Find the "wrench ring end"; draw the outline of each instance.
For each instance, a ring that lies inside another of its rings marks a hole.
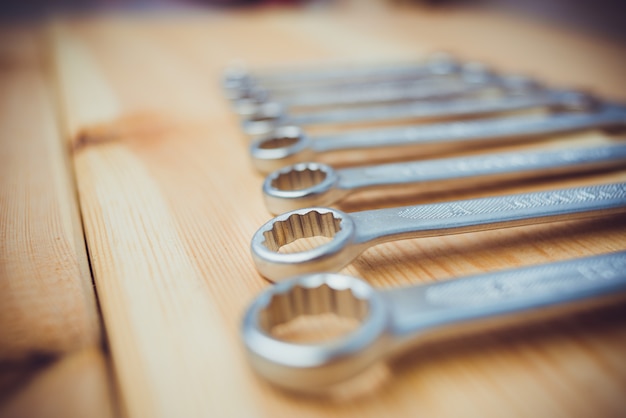
[[[362,280],[349,276],[327,273],[320,273],[294,277],[288,281],[277,284],[264,291],[247,310],[243,318],[241,330],[249,361],[256,372],[274,384],[288,390],[297,391],[307,391],[323,389],[357,375],[379,360],[387,346],[387,331],[390,321],[389,309],[380,294]],[[337,338],[319,343],[295,343],[279,339],[271,334],[274,328],[302,316],[324,315],[329,313],[358,321],[356,328]]]
[[[254,141],[250,146],[250,154],[253,164],[257,170],[263,173],[270,173],[287,165],[292,165],[303,161],[312,160],[314,156],[314,152],[311,147],[312,143],[311,139],[303,133],[301,129],[295,126],[282,126],[275,129],[269,134],[262,137]]]
[[[343,197],[349,191],[336,188],[340,177],[337,172],[329,165],[313,162],[308,162],[291,165],[275,171],[268,175],[263,184],[263,192],[266,206],[271,213],[276,214],[307,207],[318,206],[328,206]]]
[[[283,106],[275,102],[263,102],[259,104],[257,111],[246,117],[241,124],[243,131],[250,136],[255,137],[271,134],[279,124],[285,113]]]
[[[272,219],[265,224],[254,234],[251,244],[252,257],[259,272],[265,277],[272,281],[281,281],[292,276],[323,271],[338,271],[346,265],[361,252],[360,246],[353,245],[356,228],[352,219],[345,213],[336,209],[320,207],[314,207],[284,213]],[[331,237],[331,241],[303,251],[288,253],[279,252],[280,248],[302,238],[311,238],[320,236]]]
[[[259,109],[260,102],[255,98],[238,98],[233,104],[234,111],[241,117],[249,117],[254,115],[258,113]]]

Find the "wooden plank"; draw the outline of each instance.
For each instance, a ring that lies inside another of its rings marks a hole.
[[[2,35],[0,82],[0,215],[1,223],[0,262],[0,360],[50,357],[87,347],[99,346],[101,340],[100,327],[71,171],[67,164],[66,151],[61,141],[50,90],[42,69],[39,31],[25,30],[11,34],[6,29],[6,37]]]
[[[456,49],[485,56],[497,64],[512,61],[546,79],[557,75],[554,66],[565,68],[581,59],[575,53],[553,58],[549,51],[582,47],[586,60],[594,64],[568,74],[563,83],[591,83],[593,88],[626,98],[626,88],[612,77],[615,62],[625,69],[620,47],[599,45],[511,19],[493,19],[458,11],[449,17],[412,10],[360,16],[269,12],[210,15],[118,16],[62,22],[56,29],[55,56],[76,172],[92,265],[123,400],[129,416],[382,416],[502,416],[616,416],[623,410],[626,373],[622,359],[626,343],[623,308],[547,325],[421,351],[378,371],[382,386],[375,385],[339,400],[297,398],[268,387],[247,369],[237,333],[241,312],[266,283],[255,271],[248,253],[250,236],[268,218],[259,193],[262,178],[250,169],[244,140],[219,88],[219,72],[229,61],[246,58],[253,66],[323,60],[412,57],[456,39]],[[386,244],[368,251],[345,271],[364,277],[378,287],[421,282],[626,248],[626,218],[611,218]],[[606,174],[482,190],[418,199],[424,201],[606,182],[626,178],[624,170]],[[485,33],[506,30],[516,37],[509,42],[523,42],[525,36],[541,41],[522,58],[498,46],[475,45]],[[579,136],[580,142],[597,142],[599,134]],[[463,30],[449,32],[460,21]],[[548,64],[536,64],[533,60],[546,58]]]
[[[236,402],[246,391],[243,365],[239,364],[232,349],[236,344],[235,336],[226,330],[194,264],[186,255],[186,250],[168,209],[169,203],[164,200],[151,172],[127,147],[127,142],[157,140],[165,134],[174,135],[166,117],[155,131],[150,125],[150,114],[122,121],[118,126],[86,127],[77,130],[74,164],[81,180],[78,184],[83,214],[92,225],[86,234],[91,253],[91,261],[100,299],[110,301],[102,306],[113,352],[131,351],[115,360],[118,377],[130,416],[202,416],[207,405],[233,416],[254,416],[254,410],[248,403]],[[110,95],[111,90],[88,50],[79,38],[69,39],[61,32],[58,41],[59,72],[68,105],[68,115],[80,108],[105,112],[108,118],[117,111],[118,98]],[[84,104],[87,97],[69,75],[83,70],[82,79],[87,81],[91,99],[99,108]],[[208,390],[203,382],[210,376],[219,376],[222,383]],[[103,199],[112,199],[112,205],[100,206]],[[162,360],[177,358],[177,365]]]
[[[109,383],[107,364],[100,350],[92,348],[67,355],[34,378],[4,405],[0,407],[0,416],[7,418],[25,418],[29,417],[48,418],[80,418],[84,417],[105,418],[115,417],[111,400],[112,393]]]
[[[72,173],[58,123],[50,81],[46,72],[42,45],[44,37],[41,27],[5,26],[0,32],[0,330],[0,417],[82,417],[86,416],[111,417],[115,415],[100,326]]]

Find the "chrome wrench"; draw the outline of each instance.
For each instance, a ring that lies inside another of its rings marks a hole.
[[[243,99],[253,99],[259,102],[269,101],[270,97],[274,100],[305,100],[310,95],[328,95],[381,88],[396,88],[415,85],[420,86],[455,81],[461,81],[467,83],[481,83],[493,75],[486,67],[477,63],[467,63],[453,72],[442,74],[434,74],[428,77],[410,78],[383,78],[373,81],[347,79],[341,83],[337,83],[303,86],[292,88],[280,85],[265,87],[261,85],[251,84],[234,92],[232,91],[227,92],[227,97],[235,101]],[[527,80],[525,77],[520,79]]]
[[[275,98],[269,93],[262,90],[251,92],[252,98],[238,100],[234,104],[235,111],[242,117],[253,117],[264,114],[264,102],[271,109],[278,106],[285,108],[333,106],[350,106],[438,99],[481,94],[489,92],[494,93],[521,93],[527,91],[536,90],[540,87],[532,81],[521,77],[499,77],[494,76],[471,82],[463,80],[448,80],[426,81],[386,85],[381,84],[366,86],[356,89],[343,89],[326,92],[319,92],[305,93],[284,98]]]
[[[299,108],[366,105],[399,102],[439,99],[490,93],[522,93],[526,91],[538,90],[539,86],[535,81],[519,76],[499,76],[491,74],[484,75],[461,76],[450,79],[428,79],[410,82],[392,82],[365,85],[351,88],[305,91],[297,91],[288,95],[273,94],[269,91],[260,88],[252,89],[247,92],[247,96],[233,102],[233,106],[236,113],[243,117],[252,117],[263,114],[263,103],[276,103],[264,106],[280,106],[291,111],[295,108]]]
[[[421,125],[342,133],[334,135],[311,137],[305,136],[300,128],[293,126],[280,127],[272,134],[254,141],[250,147],[251,158],[254,166],[261,172],[268,173],[288,165],[309,161],[316,161],[318,155],[332,151],[383,148],[401,148],[405,155],[411,150],[406,147],[413,147],[413,151],[424,153],[486,145],[535,137],[546,137],[580,130],[614,128],[626,126],[626,108],[619,105],[607,104],[598,106],[597,111],[581,112],[567,112],[547,116],[541,115],[508,117]]]
[[[458,71],[460,67],[459,63],[449,55],[444,53],[437,53],[432,55],[424,61],[412,63],[379,65],[363,65],[349,67],[303,70],[296,70],[269,72],[264,73],[260,72],[251,73],[242,68],[230,68],[225,71],[223,85],[226,91],[237,91],[254,86],[259,86],[272,89],[288,89],[330,87],[335,87],[358,83],[371,83],[390,80],[412,80],[440,75],[446,75]]]
[[[626,211],[626,182],[603,185],[442,203],[400,207],[349,213],[330,208],[316,207],[296,210],[279,215],[266,223],[254,234],[251,244],[252,257],[259,272],[271,281],[280,281],[293,275],[315,272],[340,270],[370,246],[395,240],[456,234],[532,224],[584,218],[622,212]],[[280,253],[280,248],[300,238],[309,238],[322,235],[333,239],[328,242],[308,250],[292,253]]]
[[[439,119],[482,115],[515,111],[537,108],[547,108],[557,110],[588,108],[594,101],[580,92],[566,91],[543,90],[534,90],[521,94],[509,94],[498,97],[476,98],[458,98],[442,101],[417,101],[402,103],[395,103],[384,105],[373,105],[351,108],[345,108],[294,114],[288,114],[280,103],[269,103],[261,104],[261,112],[242,121],[242,127],[245,133],[254,138],[270,134],[278,127],[286,125],[303,126],[307,125],[401,120],[406,119],[420,120]]]
[[[550,319],[557,316],[621,301],[626,293],[626,251],[462,278],[428,284],[377,291],[361,280],[350,276],[321,273],[301,276],[268,288],[254,300],[243,318],[241,334],[250,362],[257,373],[274,384],[294,391],[319,391],[357,375],[380,361],[426,342],[467,335],[479,331],[488,331],[524,322]],[[354,320],[359,323],[356,329],[342,337],[320,343],[297,344],[273,337],[272,329],[300,316],[313,316],[330,313]]]
[[[491,184],[514,179],[536,178],[610,168],[626,168],[626,144],[614,144],[605,146],[584,147],[491,154],[484,155],[354,167],[334,170],[330,165],[315,162],[301,163],[285,167],[268,175],[263,185],[263,194],[267,209],[274,214],[311,206],[329,206],[359,190],[416,184],[420,192],[448,190],[484,184]]]

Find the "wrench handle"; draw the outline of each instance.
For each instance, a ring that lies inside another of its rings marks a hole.
[[[316,137],[312,145],[317,152],[348,149],[416,145],[431,145],[440,148],[447,146],[453,148],[463,145],[512,139],[563,134],[579,130],[620,126],[626,125],[626,110],[619,106],[608,105],[596,112],[566,113],[547,117],[540,116],[509,117],[411,126],[400,128],[372,130]]]
[[[491,182],[501,178],[519,178],[524,175],[536,177],[552,173],[559,173],[614,166],[626,163],[626,144],[616,144],[599,147],[584,147],[565,150],[545,150],[529,152],[490,154],[473,157],[464,157],[378,165],[349,168],[338,170],[339,180],[338,188],[350,190],[368,187],[417,183],[429,190],[441,190],[450,186],[457,187],[468,182],[476,182],[481,177]]]
[[[409,63],[398,63],[391,65],[368,65],[350,66],[342,68],[319,68],[306,71],[302,69],[292,69],[288,71],[257,73],[251,74],[251,78],[254,83],[273,89],[285,90],[312,87],[323,87],[348,85],[356,83],[369,83],[381,81],[409,79],[408,80],[427,78],[438,75],[452,74],[460,71],[460,65],[454,58],[444,54],[436,54],[424,61]]]
[[[302,93],[286,98],[276,100],[287,107],[326,106],[335,106],[407,101],[458,96],[483,90],[488,86],[493,86],[493,83],[477,83],[471,84],[458,80],[429,80],[428,84],[423,82],[399,83],[391,85],[372,85],[351,89],[333,89],[329,91]]]
[[[540,223],[589,217],[626,211],[626,182],[602,185],[479,199],[358,212],[350,214],[355,226],[354,243],[371,245],[392,240],[453,234]]]
[[[561,104],[563,98],[559,92],[551,92],[540,91],[523,95],[488,99],[461,99],[450,101],[416,102],[369,106],[360,108],[332,110],[290,115],[286,117],[286,123],[298,126],[325,123],[331,123],[409,119],[445,118],[503,112],[555,105]]]
[[[392,290],[383,293],[391,303],[395,336],[402,340],[429,335],[434,336],[471,332],[486,325],[495,326],[529,318],[544,319],[547,312],[560,314],[578,308],[605,302],[606,297],[621,297],[626,291],[626,251],[609,254],[480,275],[426,285]]]

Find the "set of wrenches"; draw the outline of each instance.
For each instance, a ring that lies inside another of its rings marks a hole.
[[[276,216],[257,230],[251,241],[252,258],[261,276],[278,283],[264,291],[251,305],[243,319],[242,336],[252,366],[262,376],[282,388],[300,391],[325,389],[361,373],[379,360],[428,341],[569,312],[626,296],[626,251],[379,292],[358,278],[335,274],[371,246],[395,240],[448,235],[535,224],[604,216],[626,212],[626,182],[484,198],[379,209],[348,213],[332,207],[351,195],[367,190],[415,187],[415,193],[452,190],[507,182],[626,168],[626,143],[609,137],[626,127],[626,106],[604,101],[579,91],[551,88],[526,77],[499,73],[479,63],[460,61],[447,54],[434,54],[424,60],[412,63],[285,71],[249,72],[239,67],[226,71],[223,84],[247,138],[253,167],[266,176],[262,189],[267,210]],[[331,314],[359,321],[358,328],[332,341],[303,344],[276,338],[272,330],[301,316]],[[608,139],[600,144],[547,146],[556,136],[601,129]],[[367,159],[329,165],[323,157],[338,151],[385,159],[372,165]],[[295,252],[285,252],[280,249],[300,239],[323,236],[331,239],[313,248]],[[489,152],[488,147],[531,142],[544,146],[510,152]],[[310,135],[306,131],[324,125],[337,130],[333,133]],[[478,155],[446,157],[447,153],[481,148]],[[362,128],[371,122],[385,122],[385,126]]]

